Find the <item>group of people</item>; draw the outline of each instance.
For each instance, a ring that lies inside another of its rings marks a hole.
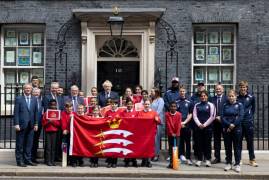
[[[235,90],[229,90],[228,96],[224,96],[224,89],[221,84],[217,84],[215,90],[215,96],[211,97],[207,92],[203,82],[198,83],[197,92],[191,96],[187,96],[186,88],[179,84],[179,78],[175,77],[171,79],[172,86],[167,90],[162,99],[160,90],[157,88],[152,88],[149,92],[138,85],[134,88],[135,94],[131,87],[127,87],[123,96],[119,97],[118,93],[112,91],[112,83],[107,80],[103,83],[103,90],[99,93],[96,87],[91,88],[91,96],[87,97],[76,85],[71,86],[70,95],[64,96],[63,88],[60,87],[58,82],[52,82],[50,88],[50,93],[41,97],[41,90],[39,84],[38,77],[32,77],[32,83],[25,84],[23,87],[23,95],[16,97],[14,111],[14,123],[16,131],[16,161],[18,166],[24,167],[28,165],[33,166],[37,165],[37,152],[41,130],[44,129],[45,135],[45,144],[44,155],[45,163],[49,166],[56,166],[55,161],[60,160],[62,151],[61,146],[62,142],[69,143],[70,123],[70,116],[75,113],[79,116],[106,117],[113,117],[117,116],[126,117],[151,117],[156,121],[157,125],[155,140],[155,156],[142,159],[141,166],[152,167],[151,161],[158,161],[161,147],[161,138],[164,131],[167,134],[169,147],[169,163],[168,168],[172,168],[172,146],[179,146],[179,157],[181,161],[192,166],[191,153],[191,141],[193,146],[194,156],[196,160],[195,165],[199,167],[203,161],[208,168],[213,163],[220,163],[221,136],[223,135],[226,154],[226,162],[225,171],[232,169],[232,147],[235,155],[234,171],[240,172],[240,167],[243,136],[247,141],[247,145],[249,152],[250,165],[254,166],[258,166],[255,160],[253,141],[253,124],[255,108],[255,101],[254,97],[248,90],[248,85],[247,81],[241,81],[239,85],[240,89],[238,95]],[[46,111],[52,109],[61,111],[61,119],[58,121],[52,120],[48,117]],[[70,166],[83,166],[83,157],[68,156]],[[107,158],[107,167],[117,167],[117,158]],[[127,168],[131,162],[134,167],[138,166],[136,159],[126,159],[123,160]],[[212,134],[214,138],[215,159],[211,162],[211,146]],[[90,158],[90,167],[98,167],[98,157],[94,157]]]

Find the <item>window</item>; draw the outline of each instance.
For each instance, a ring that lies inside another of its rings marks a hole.
[[[41,85],[45,84],[44,83],[44,70],[45,48],[45,42],[44,26],[36,25],[11,25],[7,26],[3,26],[1,33],[1,77],[5,77],[1,79],[1,85],[13,85],[17,83],[21,85],[25,83],[30,82],[31,77],[35,75],[39,77],[41,81]]]
[[[219,82],[225,86],[230,87],[235,84],[235,77],[236,47],[236,33],[235,25],[193,25],[193,38],[192,73],[192,84],[197,85],[200,81],[204,82],[208,90],[212,91],[214,89],[214,85]]]

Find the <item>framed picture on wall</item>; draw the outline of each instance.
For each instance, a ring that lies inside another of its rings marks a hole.
[[[223,47],[222,50],[222,60],[225,61],[232,61],[233,59],[233,48],[231,47]]]
[[[202,68],[198,68],[196,69],[195,70],[195,81],[203,81],[204,79],[204,72]]]
[[[16,38],[16,32],[12,30],[7,30],[6,33],[6,37],[9,38]]]
[[[208,81],[211,83],[218,82],[218,78],[219,80],[218,75],[218,69],[216,68],[209,68],[208,71]]]
[[[225,68],[223,69],[222,70],[222,80],[225,81],[231,81],[232,79],[232,69]]]
[[[19,35],[19,45],[25,46],[29,45],[29,33],[24,32],[20,32]]]
[[[22,84],[24,84],[29,82],[29,72],[27,71],[21,71],[19,75],[19,79],[20,77],[19,82]]]
[[[222,43],[225,44],[231,44],[232,42],[232,32],[228,31],[224,31],[223,33],[222,31]]]
[[[42,41],[43,37],[42,39],[43,35],[43,33],[33,33],[32,44],[35,45],[42,45],[43,43],[43,39]]]
[[[212,55],[218,55],[219,53],[219,47],[209,47],[209,54]]]
[[[204,61],[205,59],[205,49],[203,48],[196,48],[195,51],[195,60],[198,61]]]
[[[208,55],[207,58],[207,63],[211,64],[215,64],[219,63],[219,55]]]
[[[208,40],[209,44],[215,44],[219,43],[219,33],[217,32],[209,32],[208,35]]]
[[[195,43],[198,44],[205,44],[205,32],[195,32]]]

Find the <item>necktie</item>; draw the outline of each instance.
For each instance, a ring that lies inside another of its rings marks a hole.
[[[217,98],[217,115],[219,115],[220,111],[220,107],[221,97],[219,95]]]
[[[77,101],[76,96],[73,96],[73,101],[72,99],[73,103],[73,111],[76,112],[77,110]]]
[[[27,96],[27,106],[29,110],[30,108],[30,98],[31,97]]]

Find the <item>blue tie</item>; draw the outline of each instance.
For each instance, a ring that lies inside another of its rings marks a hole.
[[[29,110],[30,108],[30,98],[31,97],[27,96],[27,106]]]

